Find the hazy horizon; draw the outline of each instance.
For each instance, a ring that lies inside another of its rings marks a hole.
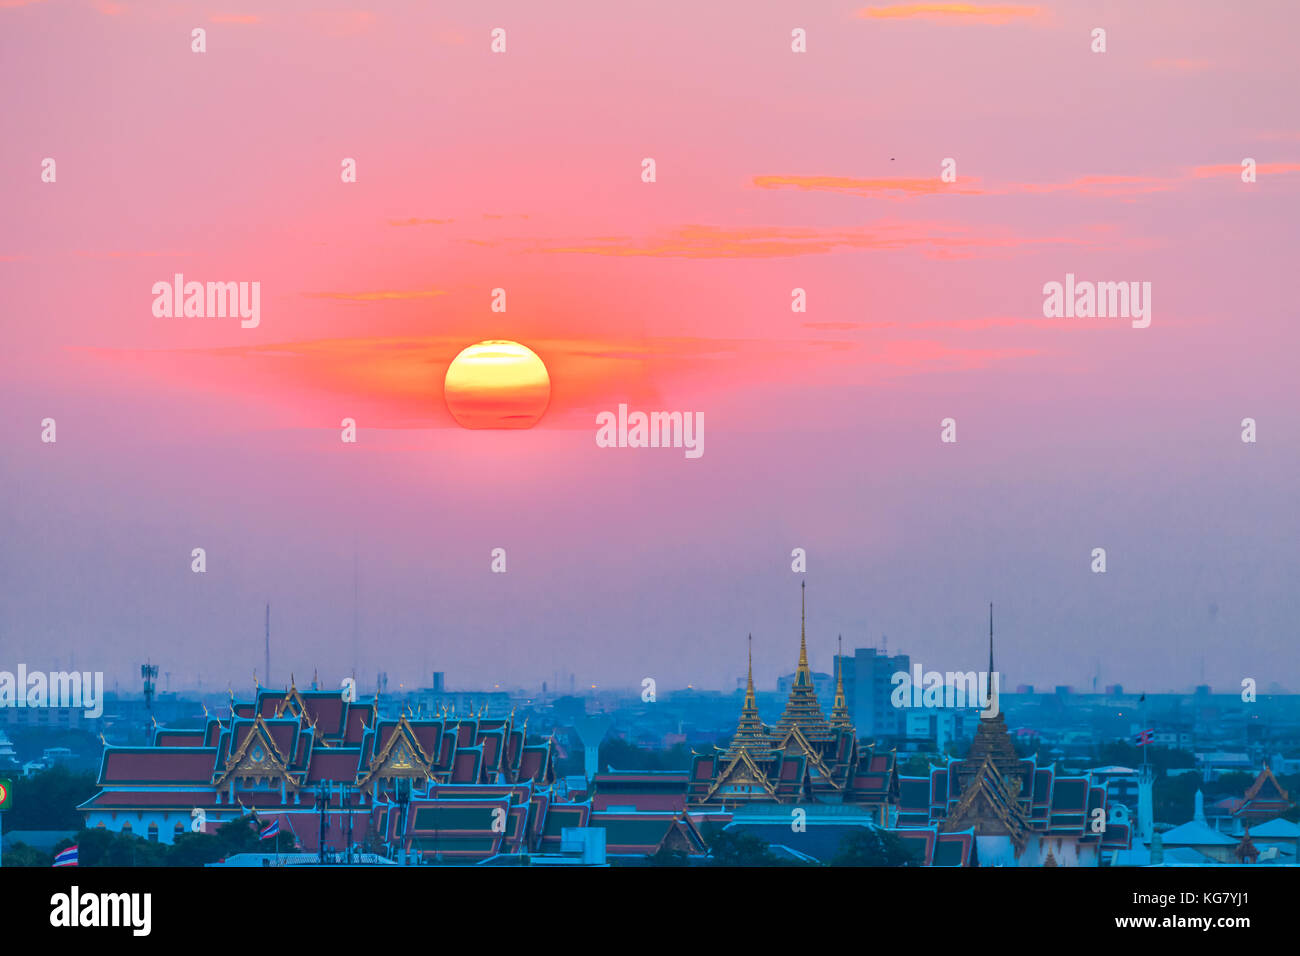
[[[755,680],[770,687],[798,661],[801,580],[807,579],[809,660],[828,673],[839,634],[848,649],[880,642],[936,671],[980,669],[987,656],[987,603],[995,603],[998,656],[1016,685],[1091,684],[1166,689],[1208,684],[1300,687],[1297,346],[1294,275],[1300,144],[1292,78],[1299,7],[1277,0],[1229,14],[1209,3],[968,5],[935,17],[906,4],[831,1],[812,11],[781,3],[568,4],[565,16],[515,0],[485,8],[286,2],[255,14],[223,3],[0,3],[0,71],[8,121],[0,166],[6,225],[0,239],[5,339],[0,365],[0,669],[78,666],[133,686],[141,663],[246,687],[262,668],[264,603],[272,603],[272,677],[389,673],[390,687],[440,669],[454,687],[537,683],[566,668],[584,685],[735,687],[753,633]],[[469,344],[500,339],[528,345],[550,373],[549,407],[531,430],[461,429],[442,398],[447,363]],[[619,407],[704,414],[705,451],[596,447],[596,415]],[[1151,282],[1149,328],[1122,318],[1044,318],[1045,283],[1082,280]],[[260,283],[260,319],[156,317],[153,286],[185,281]],[[807,30],[807,53],[791,52],[791,29]],[[508,31],[507,53],[490,51],[494,27]],[[1093,28],[1107,29],[1106,53],[1089,50]],[[1093,548],[1106,549],[1107,573],[1091,572]],[[1240,441],[1246,417],[1258,421],[1258,442]],[[952,417],[958,442],[940,442],[941,420]],[[1258,161],[1258,182],[1241,181],[1245,157]],[[807,573],[792,571],[792,549],[806,549]],[[206,52],[190,51],[194,27],[206,29]],[[57,442],[41,441],[44,418],[57,420]],[[806,290],[807,312],[792,312],[792,289]],[[41,181],[44,158],[57,160],[57,181]],[[357,421],[356,444],[339,440],[347,418]]]

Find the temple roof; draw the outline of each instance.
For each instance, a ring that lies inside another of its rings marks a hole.
[[[821,706],[816,694],[813,678],[808,662],[806,640],[806,585],[801,582],[801,643],[799,661],[784,713],[776,727],[775,737],[783,737],[793,727],[798,726],[810,741],[821,742],[832,738],[832,731],[822,712]]]
[[[743,750],[769,750],[771,746],[768,730],[762,722],[757,708],[752,673],[752,634],[749,638],[749,658],[746,694],[737,729],[724,756],[724,760],[732,760]]]
[[[854,727],[847,705],[843,682],[843,668],[842,635],[839,641],[839,652],[836,659],[836,692],[831,717],[829,723],[832,729],[839,731],[845,731],[854,732]]]
[[[1290,797],[1266,764],[1255,780],[1245,793],[1243,799],[1231,811],[1234,816],[1242,819],[1260,822],[1280,816],[1294,805]]]
[[[1032,825],[1018,799],[1019,782],[1010,782],[1000,773],[992,755],[986,755],[971,783],[963,787],[961,798],[947,817],[943,826],[945,832],[974,828],[976,835],[1008,835],[1017,853],[1024,849]]]

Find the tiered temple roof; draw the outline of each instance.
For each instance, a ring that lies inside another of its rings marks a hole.
[[[207,831],[250,810],[266,823],[275,818],[305,844],[315,842],[318,792],[327,792],[334,815],[353,811],[353,841],[375,838],[391,845],[435,853],[472,858],[482,853],[536,850],[555,778],[552,742],[528,743],[526,727],[516,727],[512,718],[379,716],[377,696],[371,704],[350,701],[337,691],[300,691],[292,684],[284,691],[260,689],[251,702],[231,701],[231,714],[222,720],[209,716],[203,728],[155,729],[151,746],[105,748],[95,796],[81,806],[89,826],[166,828],[166,838],[189,829],[198,809]],[[347,831],[333,826],[326,844],[341,849]],[[437,836],[430,838],[420,829],[427,823]]]
[[[807,656],[806,606],[801,585],[801,629],[799,662],[782,719],[773,729],[764,726],[759,717],[753,688],[751,651],[746,693],[737,732],[726,751],[695,755],[686,789],[688,807],[722,809],[747,803],[811,801],[854,804],[881,811],[896,790],[893,753],[875,753],[873,746],[859,746],[847,707],[840,673],[833,724],[825,719],[818,701]]]
[[[836,690],[831,717],[829,722],[831,729],[838,732],[846,730],[852,733],[854,729],[851,716],[848,709],[843,682],[843,659],[842,634],[838,641],[839,652],[836,659]]]
[[[1132,832],[1128,822],[1109,821],[1104,784],[1093,784],[1089,776],[1073,777],[1058,775],[1054,766],[1038,767],[1034,758],[1020,758],[1017,754],[1001,711],[991,716],[981,716],[972,744],[964,760],[949,759],[944,766],[932,766],[928,777],[899,777],[898,827],[935,827],[941,832],[973,832],[978,837],[1004,838],[1019,858],[1031,841],[1039,844],[1049,837],[1062,846],[1067,840],[1077,846],[1107,850],[1130,849]],[[990,607],[990,676],[993,672],[992,624]],[[1060,865],[1060,853],[1053,854],[1054,865]]]
[[[801,583],[801,641],[799,661],[784,713],[775,728],[774,739],[783,741],[793,729],[798,728],[809,742],[821,743],[831,740],[834,734],[823,714],[816,692],[807,654],[806,635],[806,584]]]
[[[771,740],[767,727],[762,723],[757,707],[752,674],[752,633],[749,640],[747,683],[746,693],[737,729],[724,756],[725,761],[737,758],[742,750],[768,751],[771,747]]]
[[[1288,793],[1280,784],[1266,764],[1256,779],[1246,791],[1243,800],[1233,811],[1233,816],[1243,821],[1248,826],[1253,823],[1262,823],[1282,815],[1294,805]]]

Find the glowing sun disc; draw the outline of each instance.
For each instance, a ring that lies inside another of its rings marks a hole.
[[[444,398],[451,414],[462,427],[473,429],[503,429],[532,428],[541,418],[549,405],[550,381],[546,367],[537,354],[522,344],[505,340],[488,340],[470,346],[461,351],[448,367],[444,383]]]

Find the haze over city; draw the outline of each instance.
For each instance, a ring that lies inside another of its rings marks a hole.
[[[597,2],[562,20],[521,1],[449,15],[415,4],[402,15],[287,2],[259,16],[204,15],[208,53],[189,53],[192,12],[133,4],[20,6],[0,11],[0,82],[38,94],[9,104],[0,168],[8,196],[0,268],[8,318],[0,365],[0,667],[95,669],[131,688],[146,657],[184,684],[247,687],[262,665],[264,603],[272,602],[272,682],[388,673],[391,682],[534,685],[570,670],[581,685],[735,688],[753,632],[755,681],[768,688],[796,665],[800,580],[807,578],[810,663],[829,672],[838,634],[849,648],[880,644],[941,671],[982,665],[988,601],[997,604],[999,663],[1014,683],[1085,685],[1102,661],[1101,682],[1156,690],[1300,683],[1294,646],[1298,604],[1296,327],[1290,304],[1300,141],[1293,110],[1294,4],[1251,4],[1252,26],[1225,26],[1212,4],[1167,2],[1107,7],[1108,53],[1094,59],[1085,41],[1096,11],[1053,3],[1007,19],[864,15],[858,0],[798,11],[810,55],[789,56],[789,5],[688,5],[648,20]],[[441,390],[448,364],[464,348],[489,338],[525,343],[550,372],[550,407],[530,430],[466,430],[450,415]],[[596,447],[596,416],[620,405],[703,413],[708,451]],[[1043,318],[1043,286],[1066,277],[1152,283],[1153,321]],[[154,317],[151,287],[174,276],[261,283],[260,319]],[[494,21],[511,23],[509,54],[483,66]],[[32,38],[53,28],[66,54],[52,59]],[[938,178],[943,158],[955,157],[959,177],[946,194]],[[39,181],[40,158],[58,159],[57,185]],[[1242,158],[1258,160],[1258,182],[1241,182]],[[340,160],[356,159],[356,183],[340,183]],[[1239,440],[1245,417],[1258,420],[1258,442]],[[340,442],[342,419],[357,421],[357,443]],[[940,443],[940,421],[952,417],[958,441]],[[57,420],[57,443],[40,441],[44,418]],[[806,549],[807,574],[792,572],[792,549]],[[1093,548],[1106,549],[1106,574],[1091,572]],[[641,181],[643,158],[657,160],[656,182]],[[494,548],[506,550],[507,573],[491,571]],[[807,312],[791,312],[794,288],[806,290]]]

